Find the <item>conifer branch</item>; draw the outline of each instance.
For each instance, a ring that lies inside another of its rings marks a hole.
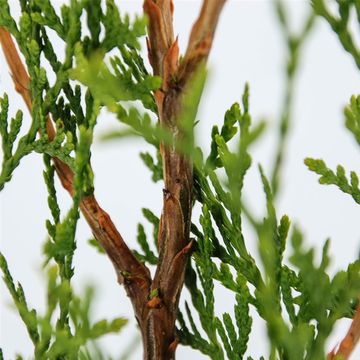
[[[142,304],[146,301],[149,287],[150,287],[150,275],[148,269],[141,263],[137,259],[125,243],[121,235],[117,230],[110,217],[99,205],[94,195],[92,194],[81,199],[80,208],[94,235],[104,249],[114,265],[117,275],[119,283],[124,283],[127,292],[132,301],[137,317],[139,315]],[[15,88],[23,98],[30,112],[32,109],[32,103],[30,91],[30,79],[22,62],[9,32],[5,29],[0,27],[0,41],[15,84]],[[70,167],[57,158],[53,158],[56,171],[63,186],[73,197],[74,191],[73,185],[74,175]],[[55,137],[55,130],[49,115],[48,117],[46,127],[48,137],[51,142]]]
[[[15,86],[16,91],[22,96],[30,112],[32,108],[32,103],[28,86],[30,82],[29,76],[28,75],[17,52],[15,45],[8,31],[1,27],[0,28],[0,40],[6,60],[10,68],[11,73]]]
[[[199,16],[192,28],[187,49],[183,61],[180,66],[179,75],[181,82],[186,82],[196,69],[201,62],[206,60],[209,54],[212,44],[219,17],[226,0],[204,0],[202,6]]]
[[[156,297],[149,302],[149,310],[144,319],[142,330],[144,342],[144,357],[148,359],[173,359],[177,341],[175,337],[175,324],[179,298],[184,281],[185,269],[192,243],[189,239],[193,198],[193,167],[189,158],[183,154],[179,154],[174,147],[161,145],[161,152],[163,163],[163,173],[165,186],[163,209],[158,237],[159,247],[159,261],[152,285],[152,291],[156,292]],[[225,1],[205,0],[198,19],[193,27],[188,47],[183,63],[179,65],[179,51],[178,44],[173,35],[172,20],[173,6],[171,1],[144,0],[144,11],[149,18],[148,31],[148,53],[150,62],[153,68],[154,75],[159,75],[162,79],[162,88],[155,93],[160,124],[174,135],[176,141],[185,136],[179,123],[184,97],[190,86],[194,76],[208,56],[218,19]]]
[[[74,295],[70,280],[74,274],[73,257],[76,247],[76,226],[81,210],[96,239],[90,241],[108,255],[132,302],[142,336],[145,360],[174,360],[177,343],[193,347],[212,359],[243,359],[248,350],[253,310],[266,322],[271,359],[348,359],[360,337],[360,307],[357,303],[360,290],[360,260],[351,263],[346,270],[329,277],[329,240],[324,244],[320,263],[314,249],[305,247],[302,232],[292,225],[288,215],[279,216],[275,204],[286,146],[295,74],[302,45],[314,21],[314,13],[310,14],[301,32],[294,35],[282,0],[274,1],[287,46],[286,88],[272,175],[269,180],[259,165],[266,203],[266,212],[259,219],[249,213],[244,202],[245,178],[252,163],[250,148],[263,132],[266,123],[253,124],[249,99],[249,85],[245,86],[241,103],[235,103],[226,111],[221,128],[214,124],[211,135],[211,149],[208,155],[195,143],[196,115],[206,77],[205,66],[213,41],[219,17],[226,0],[203,0],[199,15],[192,28],[184,56],[179,58],[178,42],[173,29],[173,0],[144,0],[144,11],[148,18],[138,17],[133,21],[121,16],[114,0],[97,0],[71,1],[62,7],[59,15],[49,0],[20,1],[21,15],[18,21],[12,17],[8,0],[0,0],[0,38],[16,89],[23,98],[31,114],[31,126],[25,136],[19,136],[23,116],[20,110],[11,118],[7,93],[0,100],[0,132],[3,160],[0,176],[0,191],[5,187],[22,158],[32,152],[43,154],[45,166],[44,176],[51,218],[46,220],[48,236],[44,249],[47,263],[56,262],[48,271],[47,308],[44,317],[28,307],[22,285],[15,286],[4,256],[0,255],[0,265],[5,283],[34,344],[34,358],[103,358],[102,351],[85,347],[86,343],[110,332],[117,332],[124,324],[124,319],[101,320],[91,325],[89,313],[92,290],[81,299]],[[139,223],[137,239],[141,252],[129,249],[107,213],[101,208],[94,196],[93,173],[90,160],[95,126],[102,106],[114,113],[125,128],[109,134],[107,138],[139,135],[156,149],[156,158],[147,152],[140,155],[151,172],[154,181],[164,180],[162,216],[158,217],[148,209],[143,209],[143,215],[153,227],[152,237],[155,245],[149,244],[145,227]],[[352,170],[349,177],[341,165],[332,171],[323,160],[307,158],[304,163],[320,177],[320,184],[335,185],[360,205],[359,176]],[[353,45],[348,26],[352,5],[360,22],[360,5],[338,1],[339,15],[329,14],[323,0],[312,0],[315,11],[329,21],[345,48],[355,59],[359,52]],[[357,304],[355,315],[347,335],[330,354],[326,348],[326,340],[339,319],[353,316]],[[345,124],[360,145],[360,97],[353,96],[345,112]],[[73,197],[73,206],[64,218],[58,203],[54,180],[55,170],[64,188]],[[228,289],[234,296],[233,310],[218,314],[215,285]],[[255,260],[248,248],[248,236],[243,227],[243,216],[250,218],[257,237],[259,258]],[[145,34],[148,24],[148,53],[153,75],[145,67],[140,52],[139,38]],[[47,34],[51,28],[65,43],[65,59],[61,61]],[[189,292],[192,304],[185,301],[184,315],[179,309],[179,301],[184,282]],[[195,202],[203,209],[200,217],[192,220],[192,209]],[[144,263],[156,266],[153,279]],[[147,110],[158,116],[159,121],[156,125]],[[288,257],[285,248],[289,241],[292,249]],[[49,69],[56,76],[55,83],[48,75]],[[136,100],[143,105],[145,112],[138,109]],[[20,51],[26,62],[26,67],[20,58]]]
[[[148,31],[149,35],[147,44],[150,62],[153,68],[154,74],[163,77],[163,71],[164,59],[172,45],[174,41],[173,28],[173,4],[172,0],[145,0],[143,5],[144,11],[149,17]]]

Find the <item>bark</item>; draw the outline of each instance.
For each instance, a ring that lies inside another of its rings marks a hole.
[[[327,359],[329,360],[336,359],[340,359],[344,360],[349,359],[354,349],[360,338],[360,303],[356,309],[355,314],[349,329],[347,333],[343,339],[340,343],[339,346],[334,348],[328,355]]]
[[[123,283],[133,305],[135,315],[142,335],[145,360],[162,360],[175,359],[175,350],[179,341],[175,334],[175,323],[177,315],[179,298],[184,281],[185,269],[192,243],[189,238],[193,197],[193,171],[191,161],[171,147],[161,145],[164,174],[163,207],[158,237],[159,247],[159,261],[153,281],[146,266],[139,262],[128,247],[109,216],[99,205],[93,194],[81,199],[80,208],[96,239],[104,249],[114,266],[119,283]],[[144,11],[149,18],[148,32],[149,36],[147,40],[149,57],[154,73],[162,78],[162,86],[155,95],[161,125],[172,132],[176,138],[181,138],[182,134],[177,122],[183,98],[189,83],[197,69],[205,63],[211,47],[219,15],[226,0],[204,0],[199,17],[193,26],[188,46],[183,61],[179,65],[179,48],[173,33],[173,4],[171,0],[144,0]],[[9,33],[6,29],[0,27],[0,41],[13,78],[16,90],[21,94],[30,112],[32,111],[32,100],[30,90],[30,79]],[[73,172],[69,167],[58,159],[53,159],[57,174],[64,188],[73,196]],[[47,131],[50,142],[54,139],[56,133],[51,119],[48,114]]]
[[[187,255],[191,248],[190,234],[191,216],[193,197],[193,170],[191,160],[179,153],[174,148],[161,144],[161,151],[163,166],[164,185],[163,208],[158,239],[159,245],[159,261],[152,285],[152,290],[156,290],[157,296],[151,300],[151,307],[145,314],[144,322],[141,326],[143,338],[145,359],[174,359],[176,346],[178,341],[175,335],[175,323],[178,310],[179,297],[183,286],[186,263],[188,259]],[[145,0],[144,5],[144,10],[149,19],[148,32],[148,50],[149,58],[154,74],[162,77],[162,88],[155,93],[158,110],[160,124],[166,129],[172,132],[175,138],[180,139],[183,135],[177,121],[179,116],[184,95],[194,74],[206,60],[210,50],[219,16],[225,1],[215,0],[204,0],[200,14],[192,29],[187,50],[183,62],[179,64],[179,51],[177,39],[174,39],[172,22],[173,8],[172,0]]]

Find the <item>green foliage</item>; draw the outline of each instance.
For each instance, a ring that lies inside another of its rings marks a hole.
[[[345,125],[347,128],[353,135],[358,144],[360,145],[360,97],[358,96],[352,96],[350,100],[350,104],[344,109],[345,119]]]
[[[90,307],[93,297],[93,291],[87,291],[81,302],[72,289],[71,280],[74,274],[73,258],[76,247],[76,230],[79,217],[79,206],[81,198],[94,193],[93,174],[90,162],[94,128],[102,105],[96,95],[74,83],[70,78],[77,70],[74,66],[74,61],[92,64],[97,55],[112,50],[119,53],[112,61],[116,75],[116,83],[132,89],[126,91],[125,100],[141,100],[150,107],[153,103],[152,90],[159,82],[148,75],[138,52],[139,46],[138,37],[145,34],[145,20],[137,17],[132,23],[127,16],[121,17],[113,1],[107,0],[104,9],[99,1],[70,1],[68,5],[63,5],[59,15],[49,0],[21,1],[22,13],[18,23],[12,18],[8,1],[1,1],[0,26],[4,26],[15,38],[25,60],[31,81],[29,89],[32,101],[31,123],[26,130],[22,124],[22,112],[18,112],[13,119],[8,120],[9,101],[6,93],[0,100],[0,133],[2,141],[3,157],[0,179],[0,191],[4,188],[23,158],[33,151],[43,155],[45,164],[44,179],[48,194],[48,204],[52,219],[46,221],[48,236],[44,249],[48,270],[48,304],[43,317],[28,307],[21,285],[15,286],[4,258],[1,254],[1,266],[6,284],[34,345],[34,355],[36,359],[66,359],[91,358],[94,347],[86,348],[87,344],[108,333],[118,332],[127,321],[120,318],[109,322],[104,320],[94,323],[90,321]],[[68,213],[62,217],[54,181],[55,166],[52,158],[58,158],[73,171],[73,203]],[[49,35],[51,31],[64,42],[65,50],[63,56],[54,50]],[[56,135],[53,140],[45,130],[51,117],[55,121]],[[50,66],[56,79],[50,82],[50,73],[45,72],[45,66]],[[86,25],[80,20],[83,15],[88,19]],[[81,35],[89,29],[89,36]],[[104,36],[99,35],[103,26]],[[104,66],[99,62],[99,71]],[[111,80],[115,77],[108,72]],[[19,135],[20,129],[24,135]]]
[[[331,185],[335,185],[342,191],[350,195],[356,203],[360,204],[360,199],[359,178],[355,171],[350,171],[350,177],[347,177],[344,167],[340,165],[337,166],[336,172],[330,169],[322,159],[318,159],[306,158],[304,162],[307,167],[312,171],[320,175],[319,182],[320,184]],[[352,96],[349,105],[345,107],[344,111],[346,128],[351,132],[358,144],[360,144],[360,137],[359,126],[360,122],[359,101],[359,97]]]
[[[351,28],[350,22],[353,12],[356,17],[357,22],[360,22],[360,6],[357,0],[344,1],[342,0],[333,0],[329,2],[322,0],[311,0],[315,13],[324,18],[331,27],[333,31],[337,36],[344,49],[351,55],[357,66],[360,70],[360,51],[358,48],[354,39],[354,35]],[[337,11],[334,13],[330,10],[330,6],[332,2],[337,7]]]
[[[152,173],[152,180],[155,182],[162,180],[163,176],[163,171],[161,155],[159,150],[157,150],[156,153],[156,162],[154,159],[151,155],[151,154],[147,152],[145,154],[144,152],[140,153],[140,156],[144,163],[149,169]]]
[[[279,140],[274,150],[269,180],[261,165],[259,171],[266,205],[262,217],[254,217],[245,200],[245,178],[252,164],[251,147],[261,136],[266,128],[265,122],[253,121],[250,113],[249,86],[245,86],[241,102],[233,104],[225,113],[222,127],[213,126],[210,151],[208,155],[196,145],[196,115],[206,78],[206,70],[201,67],[185,90],[177,120],[182,136],[176,136],[159,125],[154,93],[161,85],[161,79],[150,75],[140,54],[140,37],[145,35],[146,19],[138,17],[131,22],[129,16],[122,16],[113,0],[72,0],[57,13],[49,0],[20,1],[22,13],[18,22],[12,18],[8,1],[0,0],[0,23],[14,36],[23,55],[31,78],[30,91],[32,101],[31,124],[25,129],[20,111],[9,121],[9,99],[5,93],[0,100],[0,133],[2,141],[3,159],[0,177],[0,191],[10,180],[23,157],[33,152],[43,155],[45,169],[43,173],[51,219],[46,220],[48,235],[44,248],[47,279],[46,309],[42,315],[29,307],[21,284],[15,285],[4,256],[0,253],[0,265],[5,283],[32,342],[36,359],[101,359],[107,356],[94,342],[106,334],[119,332],[127,322],[122,319],[92,321],[91,310],[95,291],[90,287],[80,296],[75,293],[71,283],[74,273],[73,259],[75,252],[80,200],[94,193],[94,176],[90,162],[93,139],[99,112],[105,107],[116,115],[121,127],[102,136],[106,141],[137,135],[153,146],[154,153],[141,153],[141,158],[150,171],[154,182],[161,181],[164,175],[159,143],[171,146],[192,160],[194,167],[194,205],[202,209],[199,219],[193,219],[191,230],[194,242],[192,257],[186,268],[185,283],[190,295],[178,315],[178,335],[181,343],[194,348],[213,359],[250,359],[248,345],[254,314],[258,314],[266,324],[269,341],[269,359],[317,360],[326,358],[326,342],[338,319],[352,316],[360,290],[360,263],[356,261],[343,270],[329,276],[329,241],[325,243],[320,264],[315,261],[315,249],[307,248],[299,229],[292,226],[287,214],[279,217],[276,210],[277,193],[282,188],[281,172],[291,120],[294,86],[302,48],[314,22],[314,12],[307,16],[298,34],[293,34],[284,1],[275,0],[275,9],[286,46],[285,88],[278,125]],[[356,1],[338,1],[339,14],[331,14],[323,0],[312,0],[314,11],[328,21],[343,45],[360,67],[360,56],[349,30],[349,20],[352,9],[360,17],[360,7]],[[307,158],[305,162],[309,169],[320,175],[320,184],[334,184],[360,204],[359,178],[353,171],[348,178],[342,165],[332,172],[323,161]],[[143,209],[143,216],[154,227],[150,238],[143,224],[138,223],[137,234],[138,249],[133,252],[142,261],[152,266],[158,263],[158,236],[161,219],[148,209]],[[65,215],[59,205],[54,178],[56,170],[55,158],[60,160],[74,172],[72,206]],[[360,98],[353,96],[345,111],[345,124],[360,145]],[[216,287],[225,288],[233,300],[232,306],[226,309],[217,309]],[[65,48],[64,55],[54,51],[50,34],[63,40]],[[56,135],[53,140],[46,131],[49,120],[54,119]],[[250,241],[258,243],[258,252],[252,255],[247,247]],[[253,231],[251,236],[244,232],[244,218],[248,219]],[[104,252],[94,238],[88,242],[100,252]],[[44,67],[52,68],[54,81]],[[156,288],[150,295],[150,299],[159,295]]]
[[[153,228],[153,242],[156,248],[158,247],[158,236],[160,220],[151,210],[144,208],[142,210],[143,215],[147,220],[148,222],[152,224]]]
[[[22,123],[22,111],[18,112],[15,118],[11,119],[9,129],[8,118],[8,110],[9,106],[8,97],[5,93],[4,97],[0,99],[0,133],[2,140],[2,146],[3,154],[2,167],[0,175],[0,190],[3,189],[6,182],[10,181],[12,174],[17,166],[19,165],[21,159],[26,155],[31,152],[31,145],[29,145],[29,137],[26,135],[22,137],[18,142],[17,149],[13,151],[14,144],[17,139]]]
[[[227,112],[224,121],[223,131],[215,136],[217,148],[213,145],[207,162],[208,166],[195,172],[197,201],[203,205],[203,213],[200,219],[201,229],[193,223],[192,231],[198,241],[194,255],[194,264],[189,265],[186,277],[186,285],[189,290],[194,308],[204,331],[205,337],[199,330],[190,307],[186,304],[186,311],[191,330],[187,324],[183,315],[179,314],[179,335],[182,342],[199,350],[213,359],[236,358],[243,358],[246,352],[252,321],[249,308],[253,307],[266,323],[270,342],[270,357],[276,359],[326,359],[325,340],[330,334],[337,320],[345,316],[351,316],[360,288],[359,263],[355,262],[345,271],[338,272],[331,280],[326,271],[329,264],[328,243],[324,246],[323,259],[320,266],[315,265],[313,257],[314,249],[304,250],[300,232],[295,228],[292,235],[292,254],[286,262],[283,258],[290,226],[290,219],[285,214],[278,222],[274,202],[274,196],[270,184],[260,166],[260,174],[265,192],[267,213],[262,222],[257,221],[255,229],[258,239],[261,268],[248,252],[242,230],[242,206],[234,206],[235,200],[241,203],[242,186],[247,170],[251,164],[248,148],[254,138],[249,114],[248,89],[244,92],[242,108],[236,104]],[[215,314],[214,282],[232,291],[234,298],[234,311],[232,315],[226,312],[220,317]],[[233,152],[226,144],[236,133],[240,133],[238,145]],[[223,167],[226,175],[225,180],[214,168],[214,163],[217,168]],[[324,296],[329,300],[324,302]]]
[[[346,176],[345,169],[340,165],[337,166],[336,173],[328,168],[324,161],[320,159],[316,159],[306,158],[305,163],[310,170],[322,176],[318,179],[320,184],[331,185],[336,185],[339,189],[348,194],[352,196],[355,201],[360,204],[360,198],[359,179],[357,175],[354,171],[351,171],[350,176],[350,183]]]
[[[79,297],[75,295],[68,282],[63,281],[59,275],[58,266],[53,266],[48,268],[47,307],[44,315],[39,315],[37,311],[28,307],[23,289],[20,283],[16,286],[10,273],[6,260],[2,254],[0,254],[0,265],[3,275],[3,279],[13,299],[15,305],[34,345],[34,355],[36,359],[58,359],[59,357],[69,359],[77,359],[81,357],[89,343],[106,334],[119,332],[126,323],[126,320],[122,318],[117,318],[111,321],[101,320],[94,323],[91,319],[91,306],[93,302],[94,292],[93,288],[87,288],[84,295]],[[71,296],[71,300],[66,317],[67,326],[64,328],[64,309],[63,311],[64,303],[67,303]],[[60,308],[60,316],[54,325],[54,319],[58,305]]]
[[[0,252],[0,267],[2,271],[3,275],[3,279],[12,297],[19,314],[25,325],[29,334],[30,338],[35,346],[39,341],[39,334],[37,326],[36,311],[33,309],[29,309],[27,304],[22,285],[19,283],[15,286],[13,279],[9,270],[8,265],[4,256]]]
[[[137,241],[139,244],[143,252],[143,254],[139,254],[139,253],[135,251],[135,253],[138,257],[140,259],[150,264],[155,265],[157,264],[158,260],[157,256],[156,256],[150,248],[148,243],[143,225],[139,224],[138,225],[138,230]]]
[[[315,15],[311,9],[304,22],[301,29],[298,33],[294,33],[293,29],[291,29],[291,22],[284,0],[275,0],[274,2],[277,17],[282,33],[284,40],[286,44],[287,54],[285,70],[285,86],[281,108],[279,125],[278,130],[278,137],[272,169],[271,176],[271,184],[275,198],[279,189],[281,171],[283,165],[288,135],[291,127],[293,105],[296,80],[296,76],[298,71],[301,60],[302,49],[306,43],[307,39],[311,33],[315,20]]]
[[[161,79],[140,73],[138,79],[134,77],[131,67],[128,69],[118,56],[111,59],[111,64],[114,75],[103,62],[103,55],[99,50],[92,55],[89,61],[84,56],[80,47],[76,50],[77,67],[71,71],[71,76],[78,80],[89,88],[93,96],[101,102],[111,108],[114,103],[137,100],[141,101],[145,108],[155,111],[155,103],[151,91],[160,87],[161,83]]]
[[[98,253],[103,254],[105,254],[105,251],[104,250],[95,238],[93,238],[88,240],[88,244],[92,246],[96,249]]]

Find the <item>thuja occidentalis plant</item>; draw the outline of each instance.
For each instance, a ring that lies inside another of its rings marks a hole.
[[[16,89],[21,95],[30,113],[28,124],[24,124],[21,110],[9,119],[9,99],[3,92],[0,102],[0,129],[3,161],[0,176],[0,190],[4,189],[24,157],[31,153],[42,154],[44,161],[44,176],[51,219],[45,220],[48,235],[44,248],[45,266],[48,281],[46,311],[42,314],[29,307],[21,283],[16,285],[4,255],[0,253],[0,265],[6,285],[33,344],[35,359],[100,359],[108,357],[96,345],[96,340],[106,334],[120,331],[127,321],[121,318],[94,322],[90,315],[93,290],[88,289],[84,297],[75,294],[71,282],[75,270],[73,264],[77,223],[80,216],[85,218],[95,238],[90,243],[104,252],[112,263],[119,283],[124,287],[132,305],[142,339],[144,359],[174,359],[178,344],[190,346],[213,359],[252,359],[247,345],[252,328],[251,308],[255,309],[267,326],[269,353],[262,359],[348,359],[360,335],[360,310],[357,306],[360,289],[360,262],[356,261],[332,276],[328,275],[329,257],[329,242],[325,242],[320,263],[314,259],[314,250],[305,247],[301,230],[291,225],[287,215],[279,217],[276,211],[276,202],[292,113],[293,91],[301,50],[317,17],[327,21],[360,70],[360,53],[349,29],[349,19],[355,13],[360,24],[360,1],[332,1],[339,7],[337,12],[330,11],[324,0],[312,0],[312,7],[299,33],[291,32],[285,2],[277,0],[274,4],[287,49],[286,88],[272,170],[269,176],[259,167],[267,210],[262,218],[255,217],[242,196],[245,176],[251,165],[250,147],[264,132],[265,122],[252,125],[249,101],[249,88],[247,84],[240,103],[235,103],[225,113],[222,127],[213,126],[210,152],[206,155],[195,142],[196,113],[206,79],[206,61],[210,53],[217,25],[225,0],[203,0],[198,17],[192,28],[186,51],[181,57],[173,28],[174,3],[170,0],[144,0],[144,15],[131,20],[121,14],[114,0],[71,0],[57,12],[50,0],[20,0],[21,16],[15,20],[11,14],[13,1],[0,0],[0,42]],[[99,113],[104,108],[115,114],[122,126],[107,137],[139,136],[154,147],[154,154],[142,153],[141,157],[151,172],[153,181],[163,181],[163,209],[160,216],[144,208],[144,217],[154,226],[153,243],[148,241],[143,225],[138,226],[139,251],[130,249],[107,213],[96,201],[91,162],[92,143]],[[328,168],[323,160],[307,158],[305,164],[320,176],[320,183],[334,185],[360,203],[359,179],[354,171],[348,177],[342,165],[335,171]],[[345,125],[360,145],[360,97],[353,96],[345,110]],[[337,321],[343,317],[353,318],[349,331],[336,349],[329,352],[325,344]],[[214,284],[230,290],[236,303],[219,317],[215,311]],[[249,253],[242,226],[244,217],[249,221],[258,239],[259,257]],[[72,198],[71,210],[63,214],[58,203],[55,175]],[[149,67],[141,56],[139,38],[146,35]],[[53,47],[51,39],[55,34],[65,43],[65,52],[61,54]],[[179,307],[183,285],[190,293],[191,302]],[[198,219],[191,215],[194,205],[202,209]],[[289,256],[284,256],[286,242],[290,242]],[[49,71],[55,75],[55,80],[49,81]],[[154,276],[150,276],[150,267],[155,268]],[[26,127],[25,135],[18,135]]]

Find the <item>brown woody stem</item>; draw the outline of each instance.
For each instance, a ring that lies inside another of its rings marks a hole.
[[[190,232],[193,190],[192,179],[192,163],[187,157],[162,144],[161,151],[163,161],[165,189],[163,195],[163,209],[158,237],[159,245],[159,261],[153,282],[147,268],[137,260],[126,244],[107,213],[100,207],[93,195],[81,199],[80,208],[94,235],[104,249],[114,265],[120,283],[123,283],[132,302],[137,320],[142,334],[144,347],[144,360],[169,360],[175,358],[175,352],[178,341],[175,336],[175,322],[177,317],[179,297],[183,286],[185,269],[192,243],[189,238]],[[149,58],[155,74],[162,78],[162,87],[155,95],[161,124],[179,138],[183,135],[177,123],[184,94],[191,79],[201,64],[205,62],[210,51],[219,15],[226,0],[204,0],[199,17],[192,29],[188,47],[182,64],[178,64],[179,51],[177,42],[174,38],[172,21],[173,5],[172,0],[144,0],[144,12],[149,16],[149,31],[148,46]],[[20,93],[31,113],[32,101],[29,86],[30,80],[11,37],[7,30],[0,28],[0,40],[14,80],[16,90]],[[73,171],[59,159],[53,158],[54,164],[58,175],[64,188],[73,196]],[[56,133],[49,115],[47,121],[47,130],[50,141],[54,139]]]
[[[91,229],[94,235],[111,260],[117,273],[118,281],[124,284],[128,295],[132,301],[136,317],[140,318],[144,303],[146,302],[151,282],[149,270],[141,263],[137,260],[120,235],[110,217],[98,204],[94,195],[89,195],[81,200],[80,205],[81,210]],[[10,69],[16,89],[23,98],[30,112],[32,108],[32,101],[29,89],[30,79],[16,48],[11,36],[7,30],[0,27],[0,39],[4,54]],[[73,194],[73,181],[74,175],[72,171],[68,166],[55,157],[53,160],[56,171],[63,186],[72,196]],[[49,115],[47,121],[47,131],[50,141],[54,139],[55,135],[55,130]],[[127,274],[125,278],[123,274]]]
[[[338,347],[334,348],[328,355],[328,360],[337,359],[343,359],[341,360],[349,359],[354,349],[360,338],[360,303],[357,307],[355,314],[349,329],[346,335]]]
[[[144,345],[144,359],[150,360],[161,359],[174,359],[177,340],[175,336],[175,323],[177,315],[179,299],[184,280],[185,269],[192,243],[189,239],[193,196],[193,168],[190,159],[173,148],[162,144],[160,149],[162,155],[164,183],[163,209],[158,237],[159,247],[159,261],[151,288],[157,292],[157,299],[148,304],[149,308],[144,317],[144,323],[141,327]],[[194,74],[200,66],[206,60],[210,50],[220,12],[226,0],[205,0],[198,19],[192,29],[188,47],[183,63],[179,66],[178,59],[179,52],[177,39],[174,41],[172,21],[173,6],[171,0],[144,0],[144,10],[149,19],[148,32],[148,50],[149,58],[154,74],[162,77],[162,88],[155,93],[160,121],[162,126],[173,133],[176,139],[180,139],[183,135],[179,126],[178,120],[184,95]]]

